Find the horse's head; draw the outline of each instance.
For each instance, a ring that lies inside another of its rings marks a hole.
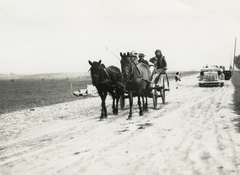
[[[100,75],[101,61],[101,60],[97,62],[96,61],[92,62],[89,60],[89,64],[91,65],[90,71],[92,80],[92,84],[95,86],[97,86],[99,82]]]
[[[120,53],[121,59],[121,66],[123,78],[124,82],[125,81],[130,78],[131,74],[133,70],[133,66],[132,57],[129,53],[129,52],[125,53]]]

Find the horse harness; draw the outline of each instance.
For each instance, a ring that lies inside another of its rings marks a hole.
[[[133,68],[134,65],[138,71],[139,72],[140,76],[139,78],[143,79],[142,75],[141,74],[140,70],[138,68],[134,63],[130,62],[132,70],[131,73],[129,73],[128,77],[126,78],[127,80],[126,80],[126,83],[130,83],[133,82],[134,77],[131,79],[131,75],[133,74],[134,69]],[[126,69],[127,67],[125,69]],[[128,69],[127,70],[128,70]],[[128,72],[129,72],[129,71]]]
[[[107,71],[105,67],[105,66],[100,65],[102,66],[100,66],[106,74],[107,75],[107,79],[105,82],[104,78],[102,81],[99,81],[100,79],[101,69],[98,74],[99,75],[93,74],[91,72],[92,77],[97,77],[98,81],[96,87],[98,84],[105,84],[110,87],[113,87],[117,85],[112,85],[111,83],[111,79],[108,72]],[[115,76],[113,76],[116,82],[117,82]],[[111,72],[116,73],[114,71]]]

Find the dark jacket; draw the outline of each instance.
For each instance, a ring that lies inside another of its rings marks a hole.
[[[178,76],[180,75],[175,75],[175,81],[181,81],[180,77]]]
[[[143,63],[149,65],[148,61],[144,59],[139,59],[139,61],[138,59],[139,63]]]
[[[162,68],[166,68],[167,67],[167,63],[164,56],[160,56],[162,57],[157,57],[158,60],[157,65],[157,69]]]

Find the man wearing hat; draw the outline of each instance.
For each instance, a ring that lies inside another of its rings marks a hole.
[[[141,53],[140,52],[138,56],[139,58],[138,62],[141,63],[143,63],[149,65],[148,61],[144,59],[145,55],[146,54]]]
[[[137,65],[138,64],[137,53],[135,51],[131,51],[133,52],[130,52],[131,59],[133,63]]]

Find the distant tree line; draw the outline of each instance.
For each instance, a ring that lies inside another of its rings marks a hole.
[[[235,57],[234,62],[236,68],[240,70],[240,55],[239,55]]]

